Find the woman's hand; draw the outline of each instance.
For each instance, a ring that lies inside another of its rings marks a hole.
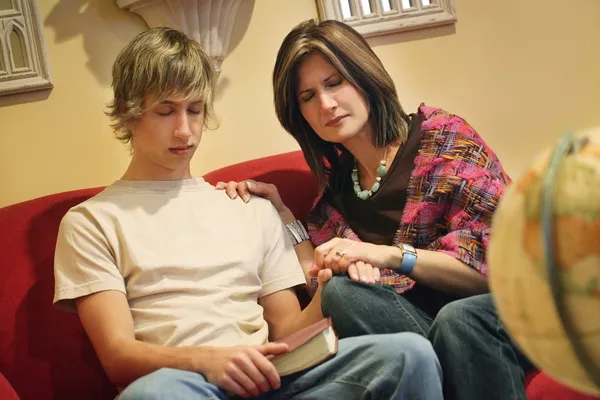
[[[368,284],[374,284],[380,281],[380,273],[379,269],[372,266],[371,264],[362,262],[363,261],[357,261],[349,265],[346,271],[351,279],[357,281]],[[309,274],[312,276],[320,276],[321,271],[330,271],[329,273],[333,274],[333,271],[330,269],[321,270],[315,265],[310,269]]]
[[[379,281],[380,275],[379,268],[385,268],[389,263],[393,256],[393,252],[394,248],[390,246],[385,246],[339,238],[335,238],[319,246],[315,250],[315,263],[310,272],[314,276],[322,269],[330,269],[336,274],[343,274],[348,273],[351,279],[367,283],[374,283]]]
[[[282,201],[277,189],[276,185],[261,182],[257,182],[253,180],[246,180],[241,182],[231,181],[227,183],[223,182],[219,182],[214,186],[219,190],[225,190],[228,195],[232,200],[239,196],[246,203],[250,201],[250,194],[252,194],[268,199],[280,214],[288,209]]]

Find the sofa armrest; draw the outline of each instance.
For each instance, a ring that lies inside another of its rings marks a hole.
[[[19,398],[13,388],[5,377],[0,373],[0,399],[5,400],[19,400]]]

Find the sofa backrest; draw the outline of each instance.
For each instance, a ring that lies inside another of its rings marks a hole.
[[[103,188],[91,188],[46,196],[0,209],[0,371],[12,385],[22,400],[37,399],[112,399],[116,394],[116,390],[105,375],[89,341],[83,331],[76,315],[57,310],[52,305],[54,280],[53,275],[54,250],[59,224],[67,210],[99,192]],[[249,161],[226,167],[206,174],[204,179],[213,184],[220,181],[251,179],[273,183],[278,186],[283,200],[299,219],[304,220],[317,192],[317,184],[299,151]]]
[[[56,194],[13,205],[0,209],[0,314],[0,370],[12,385],[22,400],[58,398],[65,399],[109,399],[117,393],[104,374],[92,348],[83,332],[76,315],[59,311],[52,306],[54,280],[53,275],[53,261],[55,244],[60,221],[68,209],[90,197],[102,189],[96,188]]]

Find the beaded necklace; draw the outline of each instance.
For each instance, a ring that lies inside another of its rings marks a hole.
[[[354,167],[352,171],[351,176],[354,185],[353,187],[354,191],[358,198],[365,200],[371,197],[374,193],[378,191],[380,187],[382,177],[387,173],[386,159],[387,155],[388,147],[386,147],[384,158],[381,160],[377,169],[377,175],[376,180],[370,190],[362,189],[360,185],[357,164],[355,159],[354,163]]]

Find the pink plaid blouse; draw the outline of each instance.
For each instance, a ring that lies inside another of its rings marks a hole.
[[[443,252],[459,260],[482,274],[487,275],[486,253],[492,215],[510,179],[496,156],[479,135],[464,119],[438,108],[428,107],[422,104],[418,110],[424,114],[420,147],[415,158],[415,166],[409,180],[406,203],[393,243],[410,243],[416,248]],[[316,200],[308,217],[308,230],[313,245],[317,246],[335,237],[361,241],[339,212],[323,199],[323,192]],[[381,283],[393,285],[397,293],[402,293],[412,288],[415,282],[407,276],[397,274],[389,269],[381,269]]]

